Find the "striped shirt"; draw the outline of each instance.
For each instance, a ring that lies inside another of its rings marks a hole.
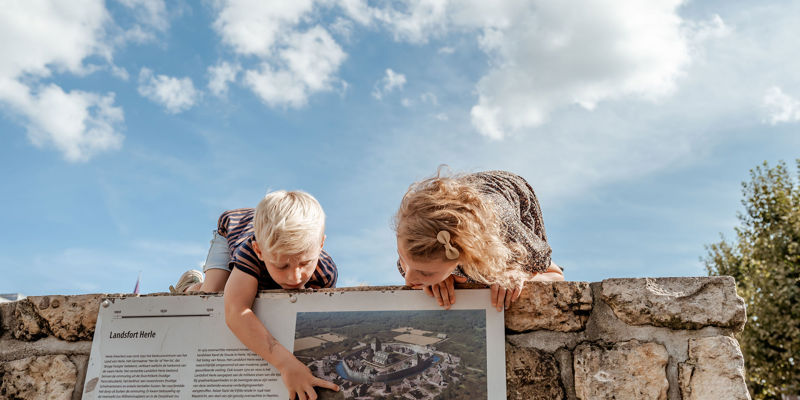
[[[231,256],[230,267],[238,269],[258,279],[258,290],[281,289],[280,285],[273,280],[268,271],[264,262],[257,257],[252,245],[255,240],[254,221],[255,208],[243,208],[224,212],[219,218],[217,230],[220,235],[226,238]],[[328,288],[335,287],[338,276],[337,268],[331,256],[323,248],[319,258],[316,269],[311,278],[306,285],[306,288]]]

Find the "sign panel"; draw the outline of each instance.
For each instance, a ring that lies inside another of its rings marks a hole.
[[[317,388],[320,398],[398,398],[431,399],[444,398],[505,399],[504,323],[502,313],[490,308],[488,290],[456,290],[457,303],[449,310],[444,310],[431,298],[420,291],[406,290],[287,293],[265,293],[255,300],[253,310],[273,335],[317,376],[339,384],[340,393]],[[222,296],[172,296],[168,297],[137,297],[109,299],[100,309],[83,394],[84,399],[239,399],[288,398],[288,393],[277,370],[248,349],[233,335],[225,324]]]

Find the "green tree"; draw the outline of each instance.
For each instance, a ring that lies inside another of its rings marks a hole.
[[[736,241],[729,243],[723,237],[721,242],[706,246],[707,254],[704,260],[709,275],[730,275],[736,279],[738,292],[746,301],[748,317],[744,331],[738,336],[745,359],[747,383],[754,399],[780,399],[782,394],[791,395],[800,393],[800,183],[791,177],[784,162],[772,168],[765,162],[750,171],[750,181],[742,183],[744,213],[739,213],[740,226],[736,228]],[[800,158],[796,166],[800,173]]]

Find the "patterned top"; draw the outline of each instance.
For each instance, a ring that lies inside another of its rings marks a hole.
[[[486,200],[492,204],[495,211],[505,230],[505,237],[508,241],[521,244],[528,251],[528,259],[524,267],[529,273],[544,273],[551,264],[551,255],[552,251],[547,241],[541,209],[534,191],[525,179],[515,174],[505,171],[488,171],[467,175],[462,179],[476,187]]]
[[[487,171],[462,176],[461,180],[477,189],[483,199],[492,205],[505,230],[505,239],[509,242],[519,243],[527,249],[528,259],[525,265],[525,270],[533,274],[545,272],[550,265],[552,251],[547,241],[541,210],[536,196],[532,188],[525,179],[515,174],[505,171]],[[468,277],[459,266],[452,274]],[[402,276],[404,273],[398,259],[397,266]]]
[[[281,289],[280,285],[272,279],[263,261],[259,259],[253,249],[252,244],[255,239],[254,224],[253,220],[255,211],[252,207],[225,211],[218,220],[218,233],[227,239],[231,256],[230,267],[238,269],[258,279],[258,290]],[[311,278],[306,285],[307,288],[328,288],[335,287],[338,276],[337,268],[331,256],[323,248],[319,258],[316,269]]]

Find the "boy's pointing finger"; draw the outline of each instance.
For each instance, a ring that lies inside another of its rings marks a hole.
[[[332,382],[327,381],[316,377],[312,385],[325,388],[335,391],[339,392],[339,386]]]

